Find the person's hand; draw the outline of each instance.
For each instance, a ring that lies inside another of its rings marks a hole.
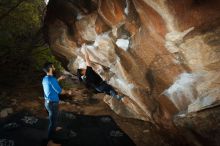
[[[72,91],[71,90],[67,90],[67,94],[70,95],[72,95]]]
[[[83,43],[81,50],[82,54],[83,53],[85,61],[87,66],[91,66],[91,62],[88,54],[87,46],[84,44]]]
[[[126,105],[130,102],[128,97],[124,97],[120,100],[125,104],[126,104]]]
[[[60,94],[72,95],[72,91],[70,90],[66,90],[62,89],[62,93]]]
[[[58,81],[62,80],[66,78],[67,77],[63,75],[59,77],[58,80]]]
[[[87,48],[85,44],[83,44],[81,48],[81,52],[83,53],[84,56],[87,52]]]

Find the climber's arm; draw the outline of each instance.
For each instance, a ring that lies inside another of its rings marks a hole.
[[[86,64],[87,66],[91,66],[91,62],[89,58],[89,56],[87,52],[87,49],[85,49],[85,58]]]

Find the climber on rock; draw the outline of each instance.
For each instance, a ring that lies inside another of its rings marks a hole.
[[[91,60],[90,62],[89,56],[86,49],[85,50],[84,55],[86,63],[86,69],[82,69],[82,68],[77,70],[77,74],[79,81],[84,83],[85,85],[90,87],[94,89],[99,92],[105,93],[111,96],[120,101],[121,100],[123,102],[127,102],[127,97],[122,96],[118,95],[118,94],[115,90],[111,85],[107,84],[107,82],[102,79],[93,69],[91,65]]]
[[[56,131],[57,125],[56,126],[58,113],[59,98],[58,94],[71,94],[71,91],[69,90],[65,90],[61,88],[58,82],[60,80],[62,80],[66,77],[62,76],[57,79],[54,76],[54,74],[55,68],[53,64],[48,62],[44,64],[43,70],[46,74],[43,79],[42,82],[44,94],[45,102],[45,106],[48,112],[49,116],[48,136],[48,139],[50,139],[53,133]]]

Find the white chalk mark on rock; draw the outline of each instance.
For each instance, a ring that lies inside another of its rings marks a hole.
[[[117,39],[116,44],[118,47],[124,49],[126,52],[128,50],[129,46],[129,40],[127,39]]]

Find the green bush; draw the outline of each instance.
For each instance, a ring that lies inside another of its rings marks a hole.
[[[57,70],[62,71],[60,70],[64,70],[63,69],[60,62],[56,60],[52,53],[51,52],[50,48],[46,47],[41,47],[39,48],[38,48],[32,52],[33,66],[34,69],[40,71],[38,70],[42,70],[42,65],[43,67],[44,63],[48,61],[54,63],[55,66]]]
[[[52,54],[48,46],[44,42],[43,34],[41,30],[44,14],[46,7],[44,0],[0,0],[0,58],[1,56],[0,65],[1,68],[0,77],[1,75],[0,82],[1,85],[11,84],[15,84],[19,77],[21,78],[20,81],[23,81],[22,77],[26,76],[27,79],[29,73],[32,78],[32,74],[36,71],[41,71],[43,64],[47,61],[53,62],[58,70],[62,69],[60,64],[55,58]]]

